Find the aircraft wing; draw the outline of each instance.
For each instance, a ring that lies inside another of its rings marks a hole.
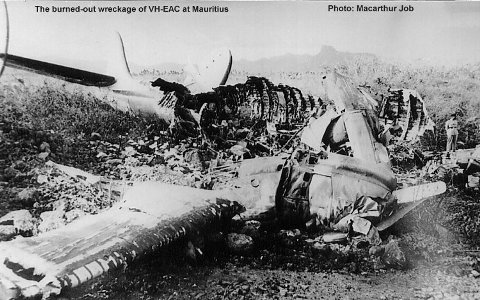
[[[119,94],[129,96],[142,96],[147,95],[152,98],[147,86],[143,86],[133,79],[128,64],[123,41],[119,33],[117,33],[117,43],[116,48],[106,58],[107,68],[100,71],[91,65],[84,68],[71,67],[54,61],[50,62],[34,59],[35,53],[28,49],[27,53],[32,53],[22,56],[9,53],[9,24],[7,7],[5,2],[0,7],[0,77],[5,66],[19,69],[55,78],[69,82],[87,86],[106,87]],[[216,51],[203,61],[194,65],[190,65],[185,68],[185,72],[187,76],[187,81],[183,84],[188,87],[193,94],[198,93],[211,91],[215,88],[226,83],[232,66],[232,57],[229,49],[222,49]]]
[[[3,1],[3,4],[0,4],[0,54],[5,54],[8,52],[9,30],[9,26],[7,9],[6,2]],[[6,57],[4,56],[0,56],[0,78],[3,73],[5,67]]]
[[[9,22],[7,6],[4,1],[0,6],[0,62],[1,60],[0,77],[5,67],[11,67],[47,76],[49,76],[69,82],[89,86],[107,87],[113,85],[120,80],[116,77],[121,74],[119,72],[107,75],[62,65],[54,63],[37,60],[8,53],[10,36],[9,29]],[[125,57],[123,46],[120,36],[119,36],[121,47],[121,56]],[[126,65],[126,61],[120,63],[127,66],[121,66],[128,71],[128,65]],[[123,72],[122,76],[130,77],[131,74]]]
[[[69,82],[89,86],[93,86],[104,87],[111,86],[117,82],[115,77],[74,68],[69,67],[47,62],[31,59],[10,54],[0,53],[0,59],[5,60],[6,62],[6,66],[23,70],[39,74],[49,76]]]
[[[225,199],[217,192],[154,182],[143,182],[129,188],[122,201],[112,208],[97,215],[92,215],[73,222],[62,228],[43,233],[34,237],[17,239],[0,243],[0,299],[57,295],[64,288],[72,288],[108,272],[110,270],[124,267],[137,258],[153,253],[158,249],[193,234],[202,233],[212,230],[241,211],[242,207],[234,202]]]
[[[17,53],[9,53],[9,27],[7,7],[5,3],[0,6],[0,77],[5,66],[19,69],[55,78],[76,84],[102,88],[94,91],[102,93],[98,98],[118,110],[139,115],[155,115],[169,124],[174,118],[176,101],[171,101],[172,94],[164,90],[159,91],[140,83],[132,77],[127,60],[123,40],[118,32],[115,47],[109,54],[104,56],[104,60],[98,66],[92,62],[79,66],[68,65],[56,59],[46,61],[36,57],[33,49],[24,49],[21,55]],[[222,49],[214,53],[204,61],[194,65],[194,67],[185,68],[186,77],[190,79],[185,85],[166,82],[168,86],[174,86],[192,94],[210,92],[215,88],[226,83],[232,66],[232,57],[229,49]],[[165,100],[169,105],[165,106]]]

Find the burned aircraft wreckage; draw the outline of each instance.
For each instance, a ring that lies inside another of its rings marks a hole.
[[[431,122],[420,97],[412,91],[394,91],[380,106],[364,88],[353,87],[344,76],[334,73],[325,77],[321,83],[325,91],[322,99],[301,93],[299,89],[285,85],[275,85],[265,78],[249,77],[244,84],[225,86],[231,67],[231,52],[220,52],[215,56],[214,65],[196,68],[195,84],[202,87],[199,94],[192,86],[157,80],[151,84],[164,92],[160,100],[146,88],[133,81],[126,60],[122,41],[119,35],[119,62],[113,73],[100,74],[8,54],[0,53],[2,64],[88,86],[96,86],[109,89],[118,99],[109,103],[116,109],[154,114],[170,124],[170,132],[179,139],[186,137],[199,138],[223,148],[239,145],[246,149],[253,147],[264,156],[241,160],[235,167],[238,176],[225,185],[213,190],[204,190],[156,182],[130,182],[110,180],[69,167],[53,164],[59,170],[88,184],[118,196],[118,203],[104,212],[82,218],[60,228],[31,237],[17,239],[0,243],[0,299],[57,295],[65,288],[72,288],[116,268],[124,267],[134,260],[180,239],[217,229],[236,214],[255,215],[272,209],[282,226],[296,226],[339,231],[342,239],[357,233],[367,235],[374,244],[378,239],[378,232],[385,229],[426,198],[444,192],[444,183],[434,183],[397,190],[396,178],[391,169],[386,144],[396,140],[414,141]],[[247,158],[242,149],[237,156]],[[301,135],[300,142],[293,140]]]
[[[206,93],[191,94],[187,87],[177,83],[170,83],[160,78],[151,83],[153,87],[157,87],[165,94],[157,105],[168,117],[163,118],[177,131],[187,135],[196,136],[201,131],[209,137],[218,136],[218,128],[227,124],[232,124],[237,128],[251,127],[265,129],[271,134],[279,134],[304,127],[310,117],[317,117],[325,112],[331,106],[335,111],[338,104],[333,102],[330,95],[324,99],[303,93],[297,88],[282,84],[276,85],[262,77],[249,76],[245,83],[233,85],[221,85]],[[370,96],[365,88],[359,87],[358,92],[370,103],[368,109],[373,112],[375,118],[379,124],[371,124],[374,131],[382,129],[378,132],[373,132],[388,146],[389,142],[406,141],[415,141],[427,130],[433,130],[435,125],[429,117],[422,98],[415,90],[401,89],[391,89],[379,104]],[[374,117],[368,117],[371,123]]]
[[[179,84],[167,82],[161,79],[152,82],[152,87],[158,87],[165,94],[159,102],[159,106],[169,117],[165,119],[170,125],[174,133],[186,136],[197,136],[201,132],[211,139],[215,137],[221,137],[221,127],[249,128],[248,130],[263,130],[267,124],[274,126],[275,131],[280,130],[293,130],[302,125],[309,116],[313,110],[317,109],[322,105],[321,101],[316,100],[310,95],[303,95],[299,89],[285,85],[275,85],[265,78],[251,76],[242,84],[220,86],[209,92],[197,94],[191,94],[187,88]]]
[[[302,130],[300,141],[291,153],[279,152],[277,156],[260,157],[242,160],[236,169],[238,176],[232,180],[229,186],[213,190],[202,190],[154,182],[117,182],[58,165],[59,170],[106,190],[119,190],[119,203],[105,212],[76,221],[64,227],[29,238],[21,238],[1,243],[0,294],[6,298],[58,294],[64,288],[70,288],[97,277],[111,269],[125,266],[133,260],[179,239],[210,230],[239,213],[256,214],[274,209],[277,218],[283,226],[307,227],[339,232],[333,240],[344,239],[354,234],[364,234],[374,243],[379,241],[378,232],[387,228],[426,198],[444,192],[444,183],[434,183],[397,190],[396,178],[391,169],[387,148],[382,137],[388,130],[382,129],[380,121],[400,124],[403,133],[391,132],[398,139],[413,139],[424,130],[428,116],[422,102],[411,97],[395,98],[393,102],[384,101],[379,118],[379,105],[364,89],[352,86],[346,77],[335,73],[324,77],[325,97],[323,101],[301,93],[298,89],[283,85],[276,86],[264,78],[250,77],[246,83],[233,86],[221,86],[208,93],[192,95],[182,86],[159,80],[152,82],[166,93],[159,103],[172,114],[172,131],[181,130],[185,136],[202,133],[208,139],[215,139],[224,124],[250,128],[261,122],[260,135],[296,134]],[[252,135],[240,135],[237,130],[236,140],[253,140]]]

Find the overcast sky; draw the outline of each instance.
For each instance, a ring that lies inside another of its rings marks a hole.
[[[142,65],[153,65],[165,62],[185,63],[207,54],[217,47],[229,47],[235,59],[245,59],[252,60],[289,53],[298,54],[317,54],[323,45],[330,45],[341,51],[374,53],[382,57],[403,60],[423,59],[449,64],[453,62],[480,62],[480,2],[368,2],[363,4],[398,6],[402,4],[414,6],[414,12],[402,13],[328,12],[328,4],[356,6],[357,2],[144,2],[48,2],[37,1],[33,2],[8,2],[10,21],[10,53],[58,62],[75,61],[99,61],[116,48],[112,42],[115,31],[119,31],[123,37],[129,62]],[[58,13],[37,13],[34,5],[53,6],[115,6],[127,6],[162,5],[167,4],[185,6],[195,5],[228,7],[228,13]]]

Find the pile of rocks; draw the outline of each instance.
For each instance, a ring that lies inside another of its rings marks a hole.
[[[110,207],[115,200],[106,193],[97,187],[86,184],[80,180],[67,175],[57,169],[51,163],[47,163],[42,167],[36,168],[32,171],[35,173],[36,185],[29,187],[20,190],[16,196],[17,199],[26,203],[31,203],[31,210],[18,210],[12,211],[2,217],[0,223],[0,240],[7,240],[19,235],[26,236],[30,236],[55,229],[65,225],[82,216],[88,214],[95,214],[104,209]]]

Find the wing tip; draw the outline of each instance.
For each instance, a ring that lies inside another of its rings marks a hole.
[[[1,77],[4,71],[6,64],[8,51],[9,39],[9,22],[7,6],[6,1],[2,1],[4,5],[0,5],[0,17],[4,20],[5,24],[0,24],[0,51],[4,51],[2,52],[4,53],[0,52],[1,55],[0,58],[1,59],[0,66],[0,77]]]

